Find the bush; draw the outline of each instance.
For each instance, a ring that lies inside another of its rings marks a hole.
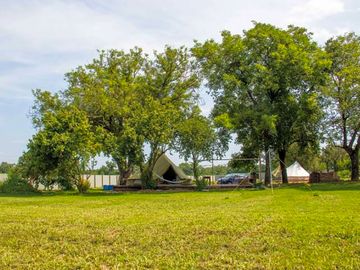
[[[203,178],[201,179],[195,180],[196,188],[197,191],[201,191],[205,189],[207,186],[207,181]]]
[[[80,193],[84,193],[88,191],[90,188],[90,182],[88,180],[81,178],[81,179],[76,185],[77,188]]]
[[[56,182],[60,188],[62,190],[69,191],[74,190],[74,186],[71,182],[71,180],[67,177],[59,176],[56,180]]]
[[[338,171],[337,174],[341,180],[350,180],[351,176],[351,171],[349,170],[340,170],[342,171]]]
[[[8,177],[0,186],[0,192],[7,193],[23,193],[36,192],[37,190],[26,180],[22,178],[20,174],[16,171],[16,168],[14,168],[9,171]]]

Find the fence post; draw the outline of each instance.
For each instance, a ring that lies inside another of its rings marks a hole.
[[[94,177],[94,182],[93,180],[94,184],[94,188],[96,188],[96,175],[92,176]]]
[[[103,180],[104,176],[102,173],[101,178],[101,182],[102,188],[104,185]]]

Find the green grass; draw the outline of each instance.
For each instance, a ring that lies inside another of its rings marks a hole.
[[[284,187],[272,190],[247,190],[212,192],[156,193],[136,193],[109,195],[99,192],[94,192],[82,196],[69,193],[53,193],[33,196],[27,195],[20,196],[6,195],[0,196],[0,269],[204,269],[360,269],[360,184],[348,183],[346,184],[323,184],[308,186],[303,185]]]

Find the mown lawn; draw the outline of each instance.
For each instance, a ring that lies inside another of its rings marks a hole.
[[[245,190],[214,192],[155,193],[135,193],[110,195],[99,193],[92,193],[87,195],[61,194],[25,196],[0,195],[0,269],[204,269],[360,269],[360,184],[322,184],[309,186],[283,187],[272,190]]]

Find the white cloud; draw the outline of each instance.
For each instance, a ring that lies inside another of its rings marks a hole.
[[[309,0],[309,1],[297,5],[291,9],[290,14],[293,18],[294,21],[306,22],[320,20],[325,18],[329,16],[344,12],[344,3],[340,0]]]
[[[335,36],[344,34],[351,31],[349,28],[345,27],[335,27],[335,28],[330,30],[325,28],[320,28],[314,27],[316,28],[312,29],[314,32],[314,37],[319,41],[322,43],[324,43],[329,39]]]
[[[109,14],[95,10],[80,2],[56,1],[29,1],[19,5],[15,1],[0,12],[0,31],[3,36],[7,37],[7,44],[12,43],[12,49],[16,50],[20,49],[26,52],[38,53],[50,51],[59,53],[64,52],[72,52],[82,50],[87,50],[106,46],[116,44],[121,40],[126,44],[127,39],[122,38],[124,32],[129,33],[133,30],[131,25],[124,20],[117,20]]]

